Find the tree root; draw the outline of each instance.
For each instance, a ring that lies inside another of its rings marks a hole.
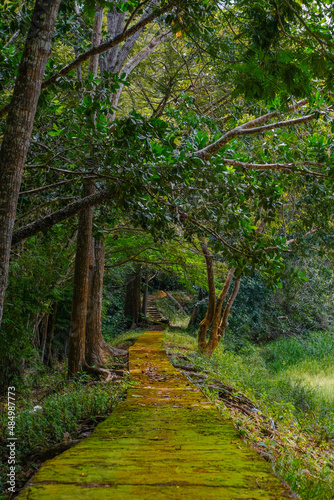
[[[111,346],[106,342],[103,339],[102,343],[102,347],[107,353],[112,355],[114,356],[118,356],[123,357],[128,356],[128,351],[127,351],[123,349],[119,349],[113,346]]]
[[[120,375],[114,372],[122,372],[121,375],[123,375],[123,371],[119,370],[111,370],[99,367],[92,367],[88,365],[84,365],[83,368],[85,372],[96,377],[104,377],[105,384],[106,383],[107,383],[111,380],[116,378]]]
[[[209,376],[205,374],[197,373],[195,372],[182,369],[180,370],[184,372],[185,372],[186,375],[191,377],[195,377],[205,379],[209,378],[207,377]]]
[[[197,369],[194,365],[188,364],[186,365],[176,365],[175,367],[180,370],[182,371],[196,373],[201,372],[209,374],[210,372],[207,370],[202,370],[199,368]]]
[[[191,380],[194,383],[202,390],[206,388],[210,390],[215,390],[218,394],[218,398],[229,408],[238,410],[249,417],[256,419],[260,418],[266,425],[270,426],[270,428],[262,430],[266,433],[272,435],[276,428],[275,422],[264,415],[256,408],[254,403],[249,398],[242,394],[229,384],[225,384],[219,380],[209,378],[213,381],[207,385],[206,381],[209,377],[209,375],[202,373],[197,373],[196,366],[190,365],[179,365],[175,367],[184,372]],[[203,372],[210,373],[209,371],[203,369]]]

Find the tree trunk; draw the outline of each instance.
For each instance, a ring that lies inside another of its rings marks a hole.
[[[103,282],[104,260],[104,245],[90,236],[90,240],[91,249],[87,306],[86,333],[85,357],[87,365],[100,366],[104,363],[104,358],[102,346],[102,302]],[[91,41],[93,47],[99,46],[101,42],[101,38],[104,9],[105,8],[96,3],[93,29]],[[96,78],[98,70],[98,55],[95,55],[90,58],[88,72]],[[95,86],[90,94],[95,94]],[[96,113],[93,117],[95,123]],[[93,157],[91,162],[95,163]],[[92,214],[92,222],[93,220],[93,212]]]
[[[124,312],[126,316],[130,317],[131,321],[131,329],[138,325],[139,321],[140,313],[141,298],[140,294],[141,290],[141,268],[139,265],[136,270],[128,275],[128,279],[127,283],[126,292],[125,305]]]
[[[75,264],[74,291],[77,287],[80,291],[80,300],[83,305],[78,304],[78,299],[74,292],[73,296],[72,311],[72,325],[79,325],[71,328],[70,332],[69,355],[69,370],[68,375],[70,376],[88,364],[102,364],[102,360],[100,356],[99,346],[101,342],[99,335],[101,336],[101,318],[97,317],[98,311],[101,316],[101,308],[98,301],[102,301],[102,288],[99,287],[99,276],[95,277],[95,247],[92,240],[93,216],[93,209],[89,208],[84,211],[79,218],[78,237],[77,256],[80,264],[80,270]],[[92,37],[92,47],[100,46],[104,8],[97,4],[96,5]],[[96,78],[98,67],[98,55],[94,55],[90,58],[89,65],[89,72]],[[95,193],[95,185],[90,181],[86,181],[83,190],[83,198]],[[87,319],[89,328],[89,338],[86,337],[86,333]],[[91,276],[91,288],[89,291],[89,273]],[[89,360],[85,359],[88,353]],[[83,224],[80,224],[81,216]],[[92,266],[91,272],[88,268]],[[97,312],[95,306],[99,308]],[[90,308],[88,317],[88,307]],[[79,318],[79,314],[83,315]]]
[[[192,310],[190,318],[188,324],[187,328],[189,329],[196,325],[199,308],[197,304],[196,303]]]
[[[104,11],[104,7],[102,7],[97,3],[95,9],[95,14],[91,41],[92,43],[92,47],[96,47],[100,45],[101,41],[102,27]],[[95,78],[97,76],[98,68],[98,62],[99,54],[94,54],[96,55],[91,56],[89,60],[89,65],[88,72],[93,74]]]
[[[93,208],[90,207],[80,213],[78,228],[77,247],[75,263],[72,308],[69,338],[68,369],[68,376],[71,377],[81,369],[85,364],[85,338],[87,311],[88,289],[88,279],[91,249]],[[96,189],[90,181],[86,181],[83,190],[83,197],[88,196]]]
[[[210,355],[212,354],[218,345],[220,340],[219,333],[218,331],[220,326],[221,321],[221,317],[222,307],[225,300],[229,291],[233,278],[236,268],[232,267],[228,274],[223,288],[218,297],[216,301],[216,306],[211,328],[209,341],[205,349],[205,352]],[[227,305],[224,309],[226,310]]]
[[[147,317],[147,313],[148,297],[148,272],[145,273],[145,278],[144,289],[143,294],[142,307],[141,311],[144,317]]]
[[[225,332],[228,325],[228,317],[231,309],[240,287],[240,276],[236,279],[234,288],[228,300],[221,318],[223,304],[228,294],[236,270],[233,266],[227,275],[224,286],[217,299],[215,297],[215,283],[213,263],[213,258],[207,246],[205,240],[202,245],[202,250],[205,258],[207,271],[209,294],[208,308],[204,319],[200,322],[198,332],[198,348],[204,353],[211,356],[218,345]],[[209,341],[206,340],[207,332],[211,326]]]
[[[187,327],[189,329],[197,324],[198,315],[199,311],[199,307],[198,303],[203,299],[203,295],[202,288],[200,288],[198,293],[198,297],[197,301],[194,306],[192,310],[191,316]]]
[[[0,160],[0,293],[0,326],[2,317],[5,292],[7,280],[12,236],[19,192],[21,184],[22,174],[30,141],[37,105],[41,90],[42,81],[47,61],[51,51],[51,42],[59,6],[61,0],[37,0],[35,6],[31,24],[26,41],[17,76],[13,96],[9,108],[8,116],[2,142]]]
[[[225,308],[223,316],[220,323],[218,333],[218,337],[219,341],[220,341],[224,334],[228,326],[228,317],[236,297],[239,291],[240,287],[240,278],[239,278],[235,280],[235,283],[233,291],[230,296]]]
[[[103,282],[104,264],[105,248],[104,243],[93,238],[92,245],[92,260],[90,272],[87,312],[86,331],[86,361],[88,365],[95,366],[103,365],[104,361],[104,342],[102,336],[102,302]]]
[[[234,288],[228,300],[224,310],[222,318],[220,320],[218,331],[213,331],[213,325],[210,334],[210,338],[205,349],[205,354],[211,356],[219,344],[221,340],[225,333],[228,326],[228,318],[232,307],[239,290],[240,286],[240,278],[236,278]],[[231,270],[226,280],[224,288],[222,292],[228,287],[229,288],[231,284],[233,278],[234,270],[231,274]],[[227,290],[225,295],[227,295]]]

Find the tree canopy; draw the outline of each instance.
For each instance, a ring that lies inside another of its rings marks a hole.
[[[118,254],[116,261],[105,263],[112,269],[131,261],[153,268],[165,267],[197,286],[207,288],[201,246],[204,242],[213,260],[221,263],[225,271],[219,278],[219,289],[231,268],[236,279],[260,275],[268,287],[281,288],[287,259],[291,255],[301,258],[311,255],[332,258],[333,238],[333,41],[333,13],[330,2],[273,0],[239,1],[109,1],[103,2],[51,1],[48,10],[40,0],[33,2],[7,2],[2,5],[0,27],[2,68],[0,102],[2,144],[0,169],[1,227],[0,297],[4,298],[10,254],[11,268],[1,336],[8,340],[14,331],[20,345],[23,333],[34,328],[41,316],[70,294],[77,232],[76,215],[83,214],[92,206],[92,237],[106,246],[106,255]],[[12,300],[18,288],[26,309],[19,323],[15,321],[17,307]],[[131,228],[134,236],[122,238],[120,248],[111,235],[122,234],[122,226]],[[303,269],[294,271],[299,281],[306,279]],[[94,187],[85,195],[88,184]]]

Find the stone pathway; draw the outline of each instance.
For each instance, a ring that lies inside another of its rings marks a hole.
[[[130,372],[139,383],[128,391],[127,399],[87,438],[74,447],[44,464],[28,486],[18,497],[33,500],[74,500],[78,499],[147,500],[184,499],[201,500],[220,499],[229,500],[236,499],[261,500],[285,498],[290,495],[273,474],[270,465],[243,443],[230,421],[224,420],[212,404],[206,400],[200,391],[169,363],[166,353],[161,348],[163,331],[146,331],[130,350]]]

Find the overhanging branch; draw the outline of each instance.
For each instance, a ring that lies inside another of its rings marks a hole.
[[[108,188],[74,202],[59,210],[32,223],[18,229],[13,232],[12,242],[12,246],[27,238],[36,234],[41,231],[45,230],[62,221],[77,214],[88,207],[97,205],[109,199],[113,199],[116,194],[114,189]]]

